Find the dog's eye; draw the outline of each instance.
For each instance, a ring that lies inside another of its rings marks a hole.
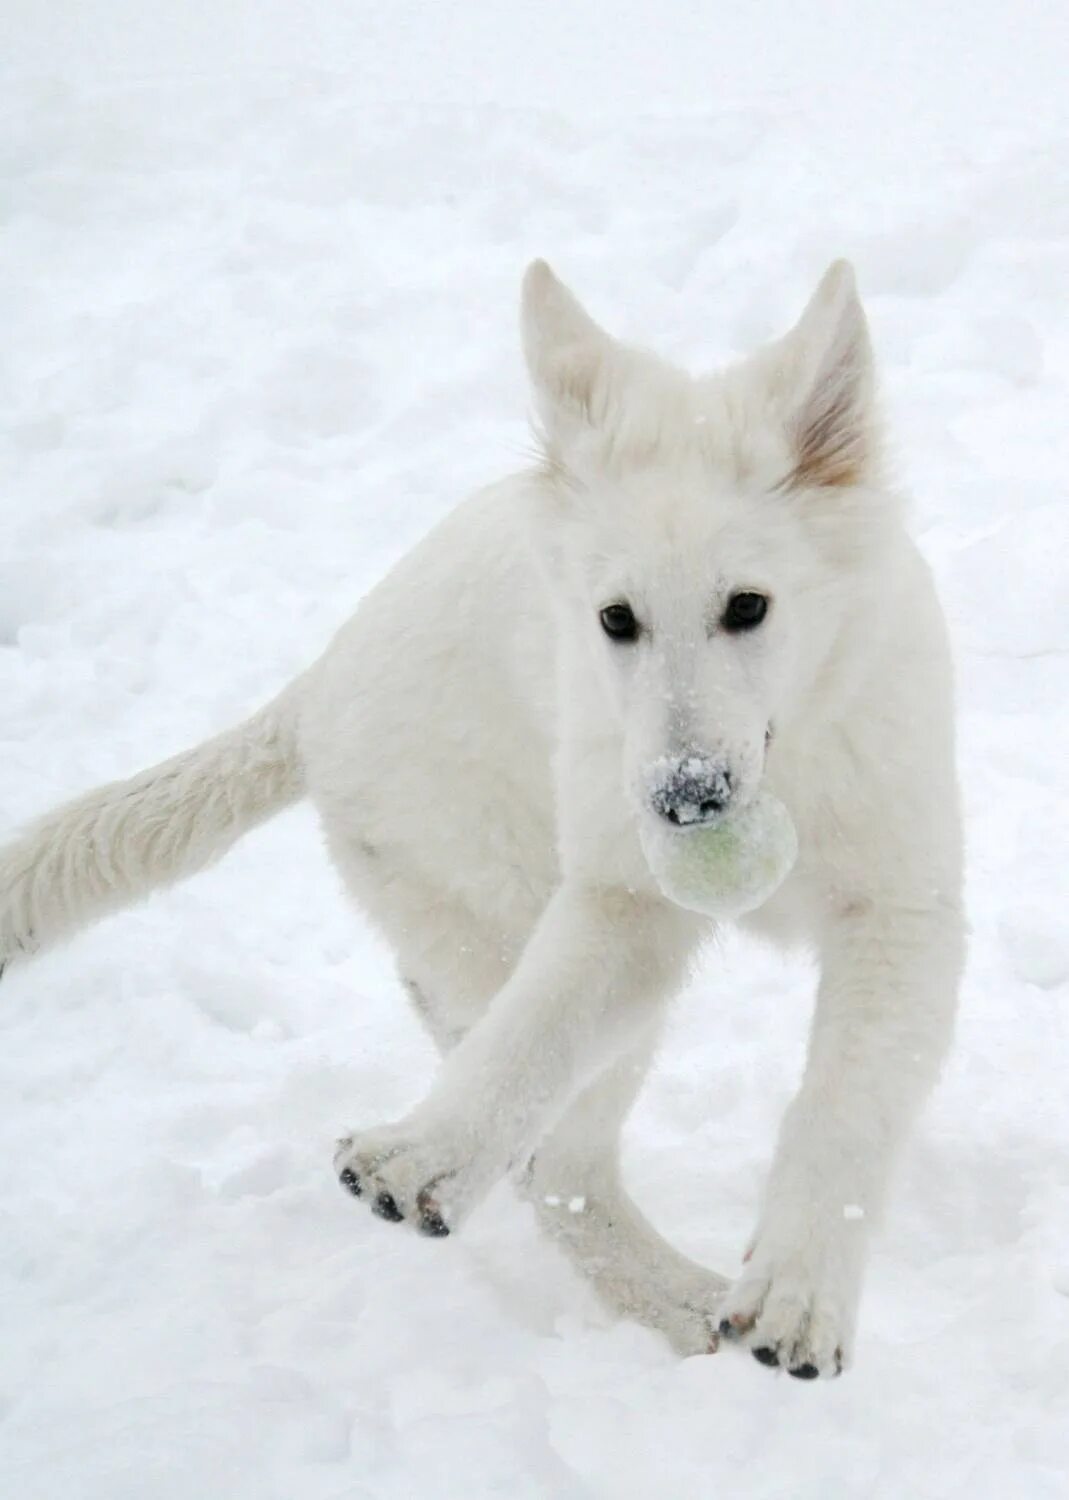
[[[766,616],[768,608],[768,599],[762,594],[750,591],[735,593],[729,600],[722,619],[722,625],[727,631],[737,632],[750,630],[760,625]]]
[[[601,609],[599,618],[603,629],[608,636],[615,641],[626,642],[635,640],[639,633],[639,625],[630,606],[625,603],[616,603]]]

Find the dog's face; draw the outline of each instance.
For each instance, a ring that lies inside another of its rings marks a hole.
[[[545,265],[536,262],[525,281],[525,346],[541,415],[544,462],[534,519],[550,585],[567,620],[566,644],[605,684],[622,726],[625,782],[644,813],[682,826],[711,821],[755,796],[777,727],[790,723],[800,700],[813,693],[843,629],[866,627],[855,616],[880,528],[869,348],[865,324],[848,268],[832,267],[796,329],[785,340],[718,377],[695,381],[647,355],[619,346],[591,321]]]

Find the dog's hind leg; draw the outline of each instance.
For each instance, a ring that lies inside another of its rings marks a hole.
[[[533,1205],[541,1226],[563,1249],[612,1310],[662,1332],[681,1354],[709,1353],[716,1349],[717,1305],[726,1288],[726,1280],[676,1251],[650,1224],[622,1185],[619,1158],[620,1129],[641,1085],[649,1060],[648,1047],[627,1055],[577,1098],[516,1179],[521,1192]]]

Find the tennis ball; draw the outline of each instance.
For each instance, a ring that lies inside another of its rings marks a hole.
[[[647,862],[663,894],[679,906],[713,917],[728,919],[744,915],[762,906],[783,882],[797,858],[798,846],[796,830],[786,807],[772,795],[761,791],[750,804],[711,825],[673,827],[663,822],[644,821],[641,839]]]

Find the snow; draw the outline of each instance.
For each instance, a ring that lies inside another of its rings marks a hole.
[[[681,1362],[651,1333],[610,1319],[503,1188],[460,1238],[426,1243],[359,1212],[331,1179],[331,1145],[340,1128],[395,1117],[424,1090],[433,1060],[377,941],[344,905],[306,808],[257,833],[216,870],[5,978],[0,1025],[0,1492],[28,1500],[355,1500],[691,1497],[1063,1497],[1069,1486],[1069,939],[1066,935],[1069,689],[1069,196],[1063,0],[702,6],[394,0],[388,4],[7,0],[3,43],[0,438],[0,825],[5,831],[77,790],[144,765],[240,717],[310,660],[382,570],[471,486],[516,464],[526,441],[514,302],[525,259],[544,253],[611,327],[697,366],[743,350],[787,322],[829,258],[854,257],[871,314],[902,466],[956,634],[974,932],[958,1049],[907,1158],[871,1274],[855,1370],[827,1386],[790,1381],[733,1352]],[[628,1131],[627,1167],[637,1195],[676,1243],[724,1271],[739,1267],[780,1113],[801,1064],[812,976],[758,948],[730,942],[678,1005],[660,1063]]]

